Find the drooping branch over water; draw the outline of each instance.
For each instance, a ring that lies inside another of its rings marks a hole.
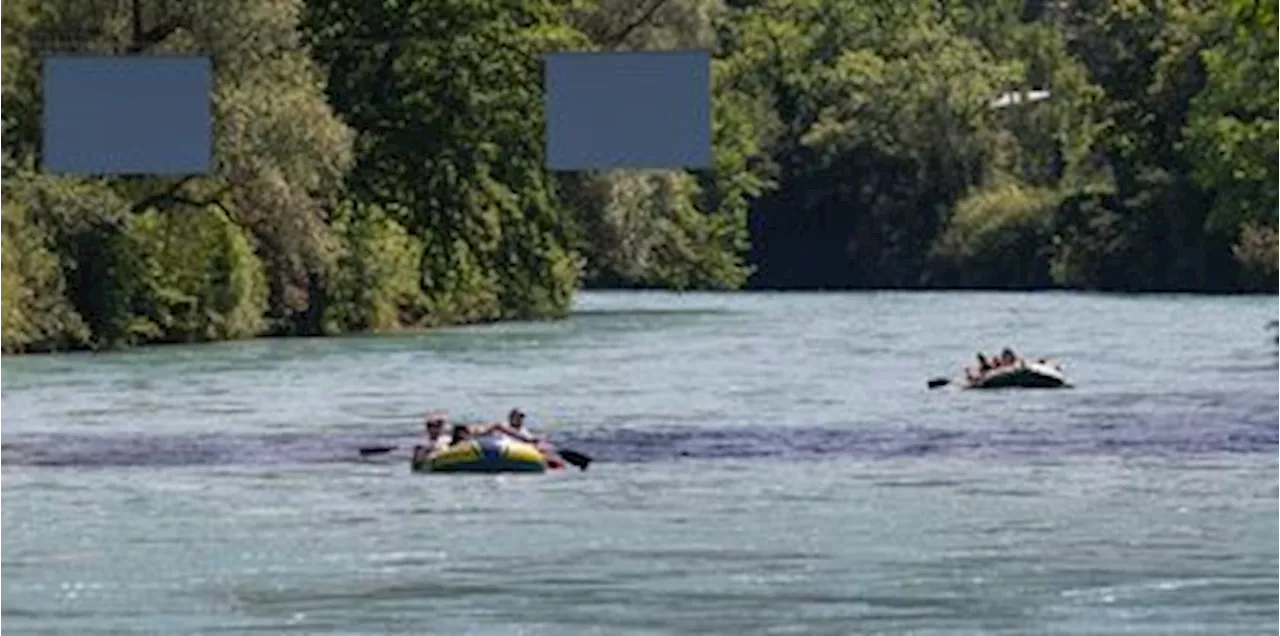
[[[624,0],[224,0],[212,1],[12,0],[4,10],[3,348],[20,351],[239,338],[263,334],[324,334],[563,315],[581,285],[694,289],[756,287],[1060,287],[1111,290],[1275,291],[1277,283],[1277,32],[1275,4],[1243,0],[1143,3],[1100,1]],[[216,172],[206,177],[79,179],[39,174],[39,51],[119,52],[205,52],[214,55]],[[645,50],[691,47],[713,49],[714,170],[553,174],[543,169],[540,54],[563,49]]]

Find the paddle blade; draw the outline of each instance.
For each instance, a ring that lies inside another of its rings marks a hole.
[[[938,388],[946,385],[950,383],[950,380],[946,378],[936,378],[928,381],[928,388],[931,389]]]
[[[379,446],[363,447],[359,449],[359,455],[364,456],[389,453],[398,447],[393,445],[391,446]]]
[[[568,449],[559,449],[557,452],[565,461],[585,471],[593,459],[587,455]]]

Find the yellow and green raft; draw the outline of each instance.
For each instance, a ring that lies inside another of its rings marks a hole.
[[[543,453],[530,444],[495,435],[466,441],[452,446],[430,457],[417,461],[411,461],[411,469],[416,472],[465,473],[504,473],[508,472],[531,473],[541,473],[547,471],[547,459]]]

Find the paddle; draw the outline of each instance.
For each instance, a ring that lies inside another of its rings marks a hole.
[[[942,387],[947,385],[952,381],[947,378],[935,378],[929,380],[927,384],[929,389],[933,389]]]
[[[554,452],[567,462],[583,471],[586,471],[593,458],[583,453],[567,448],[561,448],[552,444]]]
[[[593,458],[582,453],[569,449],[557,449],[556,452],[567,462],[579,468],[583,471],[587,469]]]
[[[361,456],[366,456],[378,454],[384,454],[396,450],[399,446],[392,445],[388,446],[378,446],[362,447],[358,449]]]

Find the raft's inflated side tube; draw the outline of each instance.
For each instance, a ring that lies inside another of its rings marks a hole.
[[[473,473],[502,473],[507,472],[540,473],[547,470],[546,457],[533,445],[509,439],[503,436],[488,436],[454,445],[423,461],[411,462],[411,469],[415,472]]]

